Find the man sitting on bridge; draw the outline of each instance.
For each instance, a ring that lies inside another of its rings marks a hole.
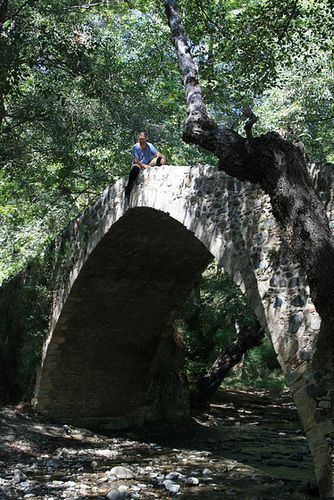
[[[132,151],[132,168],[130,172],[129,177],[128,183],[125,189],[125,197],[128,198],[130,197],[131,188],[134,181],[137,177],[141,169],[145,169],[166,164],[166,157],[156,150],[156,149],[151,143],[147,142],[147,138],[145,132],[140,132],[138,136],[138,143],[133,146]],[[156,157],[152,160],[152,156]]]

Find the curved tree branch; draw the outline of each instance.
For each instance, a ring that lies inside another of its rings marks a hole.
[[[244,129],[245,129],[246,135],[249,142],[253,137],[252,134],[252,128],[255,123],[256,123],[257,119],[257,118],[251,110],[248,105],[245,105],[243,110],[243,114],[247,119]]]
[[[284,229],[284,234],[292,254],[295,255],[307,273],[312,298],[319,314],[328,326],[334,319],[332,304],[334,300],[334,242],[329,227],[325,209],[318,196],[307,171],[307,159],[302,145],[295,145],[285,140],[277,133],[271,132],[250,141],[230,129],[219,126],[209,117],[203,101],[197,68],[191,55],[187,40],[182,28],[175,0],[166,0],[165,5],[173,43],[177,54],[179,70],[184,84],[188,107],[187,116],[182,137],[185,142],[196,144],[215,154],[219,159],[219,169],[241,180],[259,184],[270,197],[274,216]]]
[[[213,19],[209,17],[207,13],[203,7],[200,1],[201,0],[196,0],[196,3],[198,7],[201,11],[208,22],[214,26],[218,31],[222,32],[220,25],[216,23]]]
[[[196,408],[204,407],[213,395],[217,391],[228,372],[241,360],[243,355],[248,351],[259,345],[264,336],[264,332],[256,319],[251,325],[242,327],[236,340],[227,347],[216,359],[208,371],[199,381],[196,390],[190,394],[191,407]]]
[[[289,27],[293,18],[297,7],[298,1],[299,0],[295,0],[293,5],[291,13],[284,27],[284,29],[278,39],[278,43],[281,42]]]

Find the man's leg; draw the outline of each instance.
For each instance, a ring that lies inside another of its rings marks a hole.
[[[160,166],[161,166],[161,158],[159,157],[155,157],[149,164],[151,167]]]
[[[129,174],[129,177],[127,186],[125,188],[125,197],[128,198],[130,197],[130,194],[132,186],[133,183],[139,174],[140,170],[140,167],[137,165],[133,165],[133,166]]]

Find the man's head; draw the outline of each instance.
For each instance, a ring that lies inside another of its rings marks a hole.
[[[144,132],[140,132],[138,135],[138,141],[141,146],[141,147],[145,147],[147,140],[146,134]]]

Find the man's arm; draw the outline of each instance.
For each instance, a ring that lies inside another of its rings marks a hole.
[[[145,169],[149,168],[149,165],[148,165],[144,163],[139,160],[138,156],[134,156],[136,157],[133,157],[133,163],[138,165],[141,169]]]
[[[159,157],[157,158],[161,158],[161,165],[165,165],[166,163],[166,159],[164,155],[157,151],[154,156]]]

